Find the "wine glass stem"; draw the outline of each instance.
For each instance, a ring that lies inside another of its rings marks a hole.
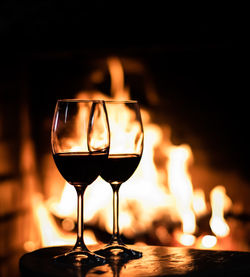
[[[113,234],[111,243],[114,244],[120,244],[119,226],[119,195],[118,190],[119,192],[119,187],[117,186],[112,186],[113,192]]]
[[[84,242],[83,234],[84,230],[83,207],[84,202],[83,201],[84,193],[87,186],[79,185],[80,186],[75,186],[75,187],[77,194],[77,240],[73,249],[79,251],[88,251],[88,250]]]

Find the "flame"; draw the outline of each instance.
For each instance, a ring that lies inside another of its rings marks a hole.
[[[191,162],[192,156],[191,148],[187,145],[182,145],[180,146],[174,146],[170,147],[169,152],[169,160],[167,164],[169,188],[175,199],[178,211],[181,218],[183,231],[185,233],[191,234],[195,232],[196,225],[196,221],[194,212],[192,208],[193,190],[192,184],[190,176],[188,172],[188,163]]]
[[[201,216],[205,214],[207,210],[206,200],[205,199],[205,195],[204,191],[200,189],[195,189],[193,195],[193,209],[195,213],[197,216]]]
[[[154,149],[162,142],[162,131],[160,127],[152,123],[149,114],[146,110],[142,110],[142,117],[144,125],[144,132],[145,136],[144,143],[144,150],[140,165],[133,175],[120,189],[120,203],[119,226],[121,231],[124,231],[127,236],[132,236],[137,232],[142,232],[147,230],[151,226],[152,218],[156,218],[158,214],[170,209],[173,205],[172,197],[166,193],[165,185],[159,181],[161,178],[154,162]],[[108,232],[112,233],[113,220],[112,215],[112,195],[110,186],[99,177],[85,192],[85,201],[84,210],[85,222],[98,224]],[[120,61],[116,58],[111,58],[107,61],[111,76],[111,89],[114,99],[129,99],[128,90],[124,89],[124,79],[122,67]],[[76,209],[75,205],[76,201],[71,198],[74,194],[70,185],[66,184],[59,203],[54,204],[52,209],[54,213],[61,217],[73,215]],[[91,98],[111,99],[104,95],[99,93],[80,92],[77,96],[79,98]],[[122,136],[116,141],[111,142],[121,146],[121,152],[123,152],[122,146],[128,143],[130,139],[130,133]],[[140,127],[135,124],[131,125],[131,114],[128,108],[126,115],[126,120],[123,120],[124,123],[129,122],[131,132]],[[116,129],[118,134],[121,126],[115,121],[109,123]]]
[[[133,236],[137,232],[142,232],[151,227],[152,219],[156,217],[158,212],[167,208],[172,203],[165,191],[163,184],[159,184],[157,171],[153,159],[153,150],[156,144],[159,143],[160,129],[152,124],[144,128],[145,137],[144,146],[144,152],[139,166],[131,178],[121,186],[120,193],[120,211],[119,220],[120,230],[124,232],[127,236]],[[99,177],[87,190],[88,196],[86,194],[86,207],[93,210],[92,216],[87,219],[90,222],[94,219],[95,215],[101,211],[99,218],[99,224],[104,227],[107,231],[111,233],[113,224],[112,211],[112,194],[110,186]],[[96,205],[96,203],[100,203],[100,205]]]
[[[228,208],[231,204],[231,200],[226,196],[226,192],[225,187],[221,186],[217,186],[212,190],[210,194],[212,210],[212,216],[210,220],[210,227],[214,234],[220,237],[224,237],[228,235],[230,231],[229,227],[227,223],[224,218],[224,210]]]
[[[196,239],[194,235],[185,233],[183,233],[178,236],[180,237],[177,237],[177,239],[182,245],[187,246],[192,246],[195,242]]]
[[[126,100],[130,99],[129,90],[124,88],[124,73],[122,65],[120,59],[116,57],[111,57],[107,59],[107,63],[111,77],[111,94],[113,98],[117,100],[122,100],[120,99]]]
[[[120,230],[128,237],[133,237],[136,233],[147,232],[152,226],[152,222],[167,214],[173,222],[182,221],[182,230],[176,231],[176,238],[179,243],[185,246],[198,245],[198,240],[193,233],[197,230],[196,218],[207,213],[207,208],[204,191],[200,189],[194,190],[188,168],[194,159],[191,149],[188,145],[175,146],[171,143],[169,133],[167,138],[161,127],[153,123],[149,112],[141,108],[144,131],[144,150],[140,165],[130,179],[120,187],[120,203],[119,224]],[[111,233],[113,224],[112,201],[112,188],[100,177],[86,189],[84,201],[84,222],[95,224]],[[59,244],[73,244],[75,240],[75,234],[68,234],[58,228],[53,218],[40,197],[34,206],[34,210],[40,227],[43,246]],[[114,99],[125,100],[130,99],[128,88],[124,89],[124,73],[120,60],[116,58],[109,58],[107,62],[111,77],[111,98],[99,92],[80,92],[76,98],[101,99],[107,100]],[[49,205],[49,210],[58,217],[63,219],[63,229],[71,231],[76,217],[76,195],[74,187],[66,182],[59,201],[50,198]],[[230,199],[226,196],[224,187],[217,187],[211,193],[212,217],[210,221],[212,230],[216,236],[224,236],[228,234],[229,228],[223,217],[223,211],[230,206]],[[205,235],[200,238],[200,248],[213,248],[217,242],[217,237]],[[159,170],[155,162],[155,154],[158,146],[163,149],[162,154],[167,162],[164,170]],[[166,226],[160,226],[155,229],[155,233],[163,244],[171,239]],[[97,242],[94,233],[84,233],[88,244]],[[123,136],[116,142],[121,145],[128,140],[130,136]],[[120,127],[115,121],[110,124],[115,124],[118,131]],[[128,110],[127,118],[124,122],[130,119],[130,114]]]
[[[133,121],[134,119],[134,114],[130,112],[129,108],[124,105],[124,108],[123,113],[118,112],[120,108],[121,107],[113,105],[115,106],[110,106],[108,107],[108,111],[111,116],[109,118],[109,123],[112,130],[116,130],[116,136],[112,137],[110,148],[110,153],[112,153],[112,151],[113,147],[116,151],[116,153],[124,153],[125,150],[126,152],[127,153],[134,153],[134,148],[133,150],[134,142],[133,140],[136,136],[132,134],[137,134],[140,129],[140,127],[139,123]],[[143,138],[142,136],[137,139],[141,142]],[[138,143],[138,144],[140,148],[140,143]],[[126,133],[123,131],[126,130]],[[112,114],[114,115],[116,116],[112,116]]]
[[[217,243],[217,238],[214,236],[210,235],[206,235],[202,238],[201,242],[203,247],[206,248],[213,248]]]
[[[62,193],[61,196],[60,201],[57,202],[57,201],[51,199],[49,205],[51,211],[57,216],[62,218],[69,217],[73,217],[73,219],[76,215],[77,197],[75,190],[73,186],[66,182]]]
[[[52,215],[49,211],[44,203],[42,195],[37,194],[33,199],[33,209],[35,218],[37,221],[41,235],[41,242],[42,246],[48,246],[63,245],[67,244],[72,245],[75,243],[76,238],[75,234],[67,233],[64,232],[59,228]],[[84,239],[86,244],[94,244],[97,242],[94,233],[90,231],[84,233]]]

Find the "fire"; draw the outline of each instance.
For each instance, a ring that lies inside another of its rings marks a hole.
[[[214,234],[220,237],[224,237],[228,235],[230,230],[229,231],[229,227],[224,218],[224,210],[228,209],[231,204],[231,200],[226,196],[226,191],[224,187],[222,186],[217,186],[212,190],[210,194],[212,210],[212,216],[210,220],[210,225],[212,230]]]
[[[174,233],[176,239],[181,245],[186,246],[191,246],[195,244],[196,238],[194,235],[186,233],[184,233],[181,231],[177,231],[179,230],[175,231],[175,235]]]
[[[175,199],[178,212],[181,218],[183,231],[185,233],[191,234],[194,233],[196,227],[195,216],[194,212],[192,208],[193,190],[191,179],[188,172],[188,163],[192,158],[191,148],[187,145],[183,145],[181,146],[174,146],[170,147],[169,152],[169,160],[167,165],[168,175],[168,181],[170,190]]]
[[[66,183],[59,202],[53,201],[51,201],[50,206],[50,210],[57,216],[63,218],[69,217],[73,218],[76,217],[76,213],[77,197],[74,187],[70,185],[70,184],[66,182]]]
[[[186,145],[174,146],[169,138],[164,137],[162,128],[151,121],[150,113],[144,109],[141,109],[144,128],[144,152],[139,166],[131,178],[120,187],[120,216],[119,220],[120,230],[128,237],[132,237],[137,233],[142,233],[152,228],[152,222],[165,215],[169,215],[173,222],[181,220],[183,230],[176,232],[176,239],[182,245],[186,246],[197,245],[198,240],[194,234],[197,229],[196,222],[197,218],[207,213],[208,209],[204,192],[200,189],[194,190],[188,168],[194,159],[190,146]],[[63,229],[68,231],[73,229],[76,213],[76,193],[74,188],[66,182],[59,201],[51,199],[45,204],[39,196],[35,201],[34,211],[40,229],[43,246],[67,244],[74,244],[76,235],[59,229],[51,213],[64,220]],[[85,193],[84,218],[85,222],[97,225],[112,234],[112,191],[110,185],[99,177],[95,182],[88,187]],[[129,90],[124,88],[124,74],[120,60],[116,58],[110,58],[107,62],[111,77],[111,86],[112,98],[97,92],[82,92],[77,95],[78,98],[115,99],[129,99]],[[223,216],[223,211],[230,206],[230,199],[226,196],[224,187],[216,187],[211,193],[212,217],[210,221],[212,231],[217,236],[226,236],[229,232],[229,228]],[[167,160],[164,172],[159,170],[155,161],[155,151],[160,145],[163,150],[164,160]],[[217,244],[216,236],[205,235],[200,238],[202,248],[212,248]],[[159,238],[159,242],[170,236],[166,228],[160,226],[154,231]],[[90,231],[85,233],[87,244],[98,243],[95,235]],[[122,145],[121,140],[126,144],[127,137],[123,137],[118,143]],[[128,120],[130,115],[127,113]]]
[[[38,194],[34,197],[33,202],[33,208],[35,215],[34,215],[37,221],[41,235],[41,244],[44,246],[65,245],[66,244],[72,245],[74,244],[76,239],[75,234],[67,233],[64,232],[59,228],[52,215],[44,203],[43,198],[41,195]],[[94,244],[96,243],[96,239],[94,233],[89,231],[84,233],[86,244]]]
[[[111,77],[111,94],[113,98],[117,100],[121,99],[126,100],[130,99],[129,90],[124,88],[124,73],[122,65],[119,59],[115,57],[111,57],[107,59],[107,63]]]
[[[203,190],[199,189],[195,189],[193,193],[193,209],[195,213],[197,216],[201,216],[205,214],[207,211],[207,207],[205,198],[205,194]]]
[[[202,239],[202,244],[204,247],[205,248],[212,248],[216,245],[217,241],[217,238],[215,236],[209,235],[205,235]]]

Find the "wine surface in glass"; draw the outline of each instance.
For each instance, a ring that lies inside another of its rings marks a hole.
[[[107,159],[107,153],[99,152],[94,152],[90,153],[86,152],[67,152],[65,153],[58,153],[53,155],[54,160],[58,169],[63,177],[64,177],[66,181],[73,185],[87,185],[91,183],[99,176],[104,163]]]
[[[104,163],[103,171],[102,169],[101,176],[102,178],[109,183],[122,183],[128,180],[134,172],[136,169],[140,161],[141,157],[140,155],[136,154],[111,154],[108,156],[108,160]]]

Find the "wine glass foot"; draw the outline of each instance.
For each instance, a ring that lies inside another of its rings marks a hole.
[[[103,257],[93,252],[85,251],[79,251],[72,250],[72,251],[53,257],[53,260],[58,263],[60,263],[66,265],[81,267],[82,266],[93,266],[102,265],[106,263],[106,259]]]
[[[119,258],[122,259],[128,259],[126,260],[133,259],[137,259],[142,257],[142,252],[141,252],[131,249],[124,245],[109,245],[101,249],[94,252],[97,254],[103,256],[109,259]]]

